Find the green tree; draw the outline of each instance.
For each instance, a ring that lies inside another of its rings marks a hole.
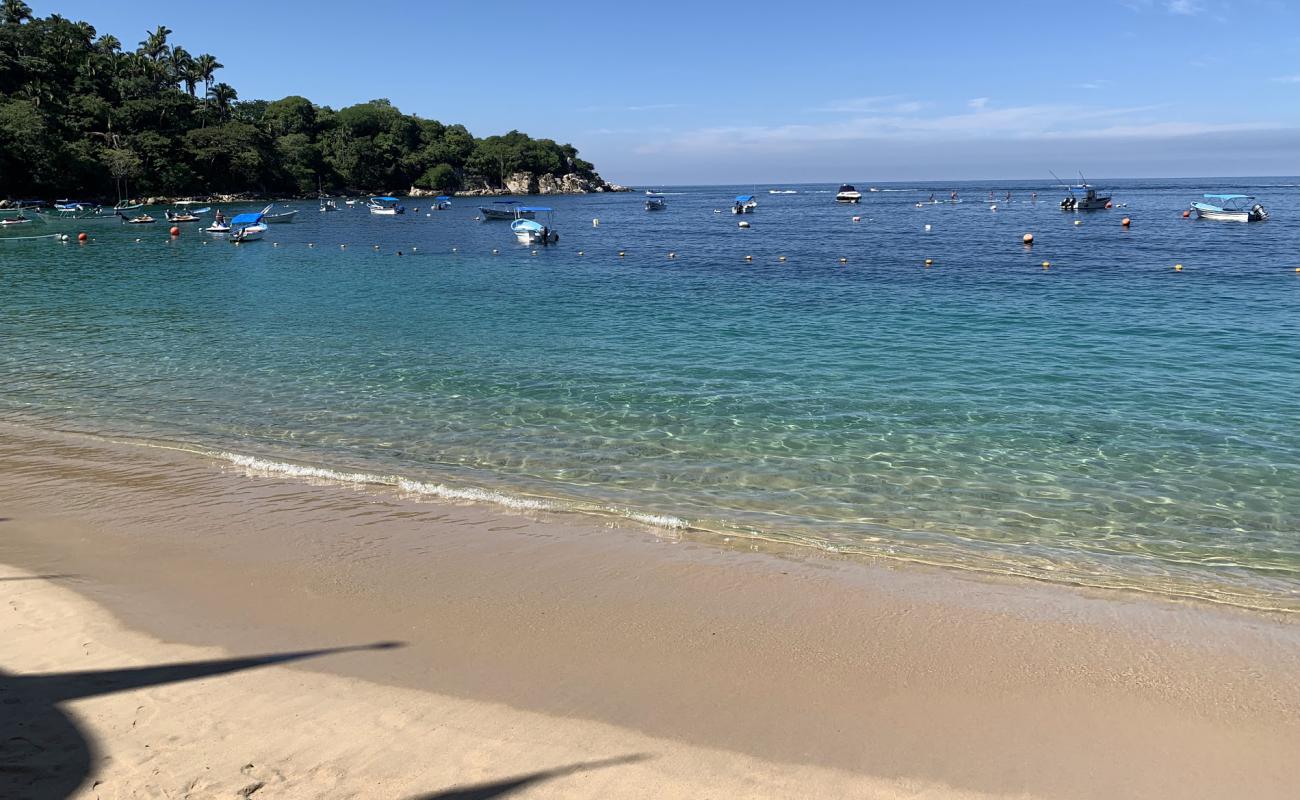
[[[26,3],[21,0],[3,0],[3,4],[0,7],[0,17],[5,25],[19,25],[33,18],[30,7]]]
[[[209,88],[208,95],[210,100],[217,113],[218,118],[223,120],[229,117],[233,102],[237,99],[237,94],[234,88],[225,83],[218,83]]]
[[[456,170],[446,163],[434,165],[413,183],[416,187],[421,188],[451,192],[461,188],[461,180]]]

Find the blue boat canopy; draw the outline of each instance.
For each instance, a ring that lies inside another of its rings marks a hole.
[[[517,210],[521,212],[551,212],[553,209],[549,207],[521,206]]]
[[[754,199],[753,195],[741,195],[736,197],[736,202],[746,203],[751,201]]]
[[[397,203],[401,201],[397,198],[389,196],[379,196],[377,197],[372,197],[371,200],[372,202],[383,203]]]
[[[1251,196],[1239,194],[1207,194],[1202,195],[1208,199],[1230,200],[1234,199],[1249,199]]]
[[[237,215],[231,219],[229,224],[233,227],[256,224],[262,220],[263,216],[262,212],[253,212],[249,213],[244,213]]]

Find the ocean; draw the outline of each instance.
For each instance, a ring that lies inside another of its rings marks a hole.
[[[26,235],[68,231],[74,240],[0,240],[0,421],[201,452],[227,468],[390,487],[397,492],[547,512],[601,515],[725,537],[788,543],[839,553],[1296,613],[1300,602],[1300,178],[1096,181],[1115,196],[1116,209],[1066,214],[1051,183],[877,184],[858,207],[834,204],[834,184],[666,187],[667,210],[647,213],[638,193],[529,199],[554,207],[560,242],[544,249],[516,245],[506,223],[475,221],[477,198],[457,198],[446,212],[413,198],[404,217],[372,217],[361,203],[326,214],[304,201],[294,224],[271,226],[265,241],[235,246],[187,224],[174,241],[165,223],[134,227],[111,221],[24,226]],[[1273,215],[1266,223],[1236,224],[1183,219],[1182,211],[1204,191],[1256,194]],[[729,213],[736,194],[756,195],[754,215]],[[963,203],[916,206],[957,189]]]

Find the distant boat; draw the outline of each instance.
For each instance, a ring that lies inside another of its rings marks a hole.
[[[369,198],[368,207],[371,214],[380,215],[396,215],[405,213],[405,208],[401,203],[399,199],[391,196],[378,196]]]
[[[664,195],[647,191],[644,206],[647,211],[660,211],[666,209],[666,199]]]
[[[452,204],[450,196],[443,195],[434,197],[431,209],[436,211],[447,210],[451,208]]]
[[[126,224],[153,224],[156,220],[148,214],[143,213],[134,217],[129,217],[119,212],[118,215]]]
[[[167,220],[174,223],[181,223],[196,222],[200,219],[199,215],[210,211],[210,207],[199,208],[192,211],[174,211],[168,210],[164,212]]]
[[[289,210],[277,213],[271,213],[274,204],[266,206],[262,211],[263,222],[269,224],[273,224],[292,223],[298,211],[296,210]]]
[[[878,192],[882,191],[878,188],[873,186],[869,187],[868,191],[871,192]]]
[[[847,184],[842,184],[837,193],[835,199],[837,203],[845,203],[856,204],[860,202],[861,198],[861,194],[853,185]]]
[[[522,244],[542,244],[546,245],[558,242],[558,234],[554,228],[553,210],[548,207],[535,207],[521,206],[516,210],[521,213],[530,211],[534,216],[539,213],[546,214],[547,224],[539,223],[533,218],[527,218],[521,217],[514,220],[510,226],[518,241]]]
[[[741,195],[736,197],[732,209],[732,214],[738,214],[753,213],[757,206],[757,202],[752,195]]]
[[[268,228],[262,212],[251,212],[237,215],[230,220],[230,241],[237,243],[260,240]]]
[[[535,215],[531,212],[524,212],[519,200],[497,200],[490,206],[480,206],[479,210],[484,220],[500,220],[533,219]]]
[[[1081,210],[1098,210],[1110,207],[1112,197],[1108,195],[1099,195],[1095,187],[1083,183],[1073,187],[1067,187],[1067,197],[1062,200],[1060,205],[1062,210],[1070,211]]]
[[[1200,219],[1241,222],[1262,221],[1269,219],[1268,211],[1252,196],[1237,194],[1203,194],[1205,199],[1214,201],[1218,204],[1198,202],[1190,204]]]
[[[321,198],[320,201],[319,212],[330,212],[337,211],[337,204],[335,200],[331,198]]]
[[[770,194],[798,194],[797,190],[779,189],[769,189],[768,192]]]

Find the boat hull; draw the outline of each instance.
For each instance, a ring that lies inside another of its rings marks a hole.
[[[852,204],[860,203],[861,195],[859,192],[842,192],[837,194],[835,199],[837,203]]]
[[[1250,212],[1245,210],[1239,211],[1221,210],[1215,211],[1200,209],[1196,209],[1197,218],[1218,221],[1241,222],[1247,222],[1251,221],[1251,216]]]
[[[294,210],[274,215],[268,215],[264,216],[264,222],[271,224],[281,224],[292,223],[298,211]]]
[[[234,243],[239,243],[260,240],[266,232],[266,227],[263,223],[244,227],[230,234],[229,240]]]
[[[512,211],[504,211],[489,207],[479,207],[480,213],[484,220],[502,220],[531,219],[535,219],[535,213],[530,211],[522,211],[517,213]]]

